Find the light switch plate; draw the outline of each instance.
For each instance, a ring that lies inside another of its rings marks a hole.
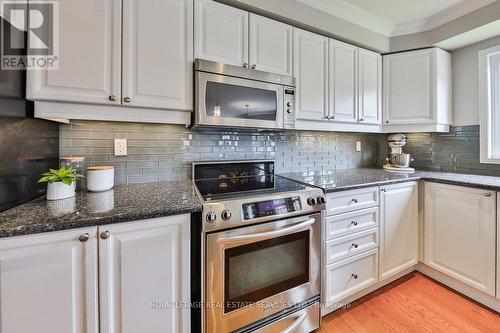
[[[362,142],[358,141],[356,143],[356,151],[360,152],[361,150],[361,143]]]
[[[114,155],[117,156],[127,156],[127,139],[114,139]]]

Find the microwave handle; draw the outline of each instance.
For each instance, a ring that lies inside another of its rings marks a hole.
[[[282,236],[290,233],[302,231],[308,228],[315,222],[315,218],[310,218],[304,221],[282,229],[266,232],[254,234],[243,235],[217,239],[217,242],[225,244],[246,243],[249,241],[253,241],[253,242],[269,238]]]

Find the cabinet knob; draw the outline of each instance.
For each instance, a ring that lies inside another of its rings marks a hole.
[[[358,279],[358,275],[356,274],[352,274],[352,276],[354,279]]]
[[[329,119],[329,116],[324,116],[324,119]]]
[[[364,118],[360,118],[359,121],[360,122],[364,122]]]
[[[110,237],[110,233],[109,231],[105,231],[100,234],[100,238],[104,240],[109,238]]]
[[[131,98],[129,97],[124,97],[123,101],[127,103],[131,101]]]
[[[383,189],[382,187],[381,192],[387,192],[387,191],[384,187]],[[387,161],[388,163],[388,158]]]
[[[329,117],[330,120],[334,120],[335,118],[335,116],[333,115]]]
[[[249,64],[248,63],[244,63],[243,66],[244,68],[248,68],[249,66]]]
[[[111,95],[107,98],[111,101],[116,101],[116,96],[115,95]]]
[[[386,120],[387,125],[389,122],[389,120]]]
[[[351,221],[351,225],[357,226],[358,224],[358,222],[356,221]]]
[[[351,200],[353,203],[358,203],[358,199],[354,198]]]
[[[89,240],[90,238],[90,234],[88,233],[86,233],[79,236],[79,241],[81,242],[85,242]]]
[[[256,69],[256,65],[254,65],[256,64],[252,65],[251,69],[252,67],[252,69]]]
[[[357,248],[358,248],[359,245],[355,243],[352,243],[352,247]]]
[[[487,197],[491,197],[491,193],[487,192],[483,194],[485,195],[483,196]]]

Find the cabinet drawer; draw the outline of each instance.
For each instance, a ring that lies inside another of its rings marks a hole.
[[[326,264],[330,264],[347,258],[360,253],[377,248],[378,244],[378,228],[373,228],[362,232],[338,238],[327,242],[325,247],[326,259]]]
[[[378,281],[378,250],[375,249],[370,251],[360,254],[334,264],[326,266],[326,279],[325,283],[326,287],[325,301],[327,306],[331,306],[347,297],[356,293],[374,284]]]
[[[327,194],[327,201],[326,214],[331,215],[348,212],[360,209],[376,206],[379,204],[379,187],[371,187],[367,188],[338,192]]]
[[[325,240],[331,240],[335,238],[352,234],[358,232],[373,228],[378,226],[378,217],[379,207],[374,207],[350,213],[347,213],[326,217],[325,234]]]

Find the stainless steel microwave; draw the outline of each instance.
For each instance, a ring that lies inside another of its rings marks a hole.
[[[193,126],[198,128],[209,127],[251,129],[282,130],[295,128],[295,81],[293,77],[265,72],[252,69],[219,63],[200,59],[195,59],[195,108]]]

